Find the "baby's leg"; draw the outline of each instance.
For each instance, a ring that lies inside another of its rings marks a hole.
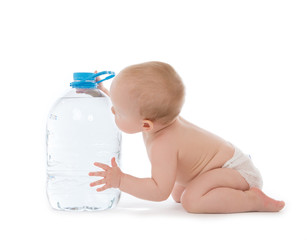
[[[174,202],[180,203],[181,196],[183,192],[185,189],[185,187],[184,186],[177,183],[175,183],[175,185],[173,189],[171,194],[173,198],[176,201]]]
[[[182,205],[188,212],[197,213],[234,213],[239,212],[262,211],[278,212],[284,207],[284,202],[274,200],[268,197],[259,189],[251,188],[250,190],[248,184],[242,176],[236,170],[227,168],[218,168],[220,169],[215,169],[202,174],[188,184],[181,198]]]

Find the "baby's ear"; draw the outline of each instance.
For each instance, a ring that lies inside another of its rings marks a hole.
[[[142,125],[143,132],[144,131],[151,131],[153,128],[153,122],[149,120],[143,120]]]

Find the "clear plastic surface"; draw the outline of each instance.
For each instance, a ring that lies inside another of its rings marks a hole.
[[[101,162],[110,165],[111,159],[114,156],[120,167],[121,133],[116,126],[111,109],[111,103],[108,97],[104,93],[97,89],[72,89],[56,102],[49,114],[47,124],[46,138],[47,148],[47,195],[50,203],[53,208],[61,210],[82,211],[104,210],[116,206],[120,196],[120,191],[117,189],[108,189],[102,192],[97,192],[95,187],[91,188],[90,183],[101,178],[91,177],[87,174],[91,171],[102,171],[93,165],[94,162]]]

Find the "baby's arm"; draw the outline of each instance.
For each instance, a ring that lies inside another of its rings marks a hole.
[[[121,190],[130,194],[136,197],[148,200],[155,201],[162,201],[167,199],[171,193],[175,182],[176,174],[177,161],[176,156],[176,151],[172,151],[168,149],[167,144],[163,145],[160,143],[150,149],[149,156],[151,161],[152,167],[152,177],[143,179],[134,177],[128,174],[124,174],[121,180],[120,187]]]
[[[99,82],[97,88],[103,92],[108,96],[110,97],[110,95],[109,90],[104,87],[102,81],[100,84]]]
[[[109,90],[105,88],[102,82],[98,83],[98,84],[97,88],[103,92],[110,97],[110,95]],[[100,77],[96,77],[96,82],[101,80],[101,78]],[[96,71],[93,73],[97,73],[97,69]]]
[[[102,168],[105,170],[102,175],[97,175],[94,173],[90,173],[90,176],[102,176],[105,178],[96,182],[91,184],[91,186],[95,186],[101,184],[106,184],[102,188],[98,188],[97,191],[104,190],[108,188],[113,187],[118,187],[122,191],[142,199],[154,201],[162,201],[167,199],[171,193],[174,185],[176,176],[177,158],[177,152],[169,148],[168,144],[160,142],[155,144],[154,144],[149,152],[149,156],[151,161],[152,167],[152,178],[139,178],[117,171],[120,169],[113,163],[115,162],[113,159],[112,167],[108,167]],[[107,175],[114,175],[108,179],[107,179]],[[111,182],[115,184],[112,187]],[[113,171],[119,173],[111,173]],[[98,166],[97,164],[94,165]]]

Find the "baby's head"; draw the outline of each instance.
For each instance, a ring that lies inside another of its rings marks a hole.
[[[160,62],[147,62],[145,63],[130,66],[122,70],[115,78],[111,86],[110,92],[113,105],[112,111],[115,115],[116,122],[120,129],[129,133],[152,130],[153,126],[163,126],[172,122],[180,113],[184,100],[184,86],[180,77],[172,67],[168,64]]]

